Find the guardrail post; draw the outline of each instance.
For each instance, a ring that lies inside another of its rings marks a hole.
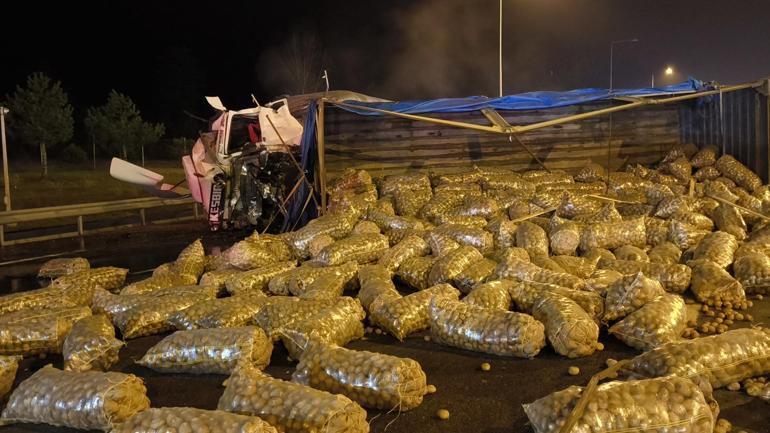
[[[140,216],[141,225],[144,226],[146,225],[146,220],[145,209],[143,208],[139,210]]]
[[[199,219],[199,215],[198,206],[197,202],[193,202],[193,208],[194,220],[198,220]]]
[[[5,242],[4,233],[5,225],[0,225],[0,248],[4,247],[5,246]]]
[[[81,237],[85,236],[84,235],[84,220],[82,215],[77,217],[77,227],[78,235]]]

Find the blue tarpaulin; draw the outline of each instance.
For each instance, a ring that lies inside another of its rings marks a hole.
[[[646,96],[699,91],[704,88],[704,83],[690,77],[687,82],[656,88],[614,89],[610,92],[608,89],[588,88],[560,92],[556,91],[543,91],[531,92],[494,98],[482,96],[474,96],[462,98],[448,98],[420,101],[386,102],[370,103],[355,101],[344,101],[349,105],[355,105],[408,114],[465,112],[480,110],[484,108],[491,108],[499,110],[526,110],[543,109],[568,106],[610,99],[614,97],[629,96]],[[385,114],[346,107],[339,107],[358,114],[372,116],[380,116]]]
[[[283,232],[289,231],[303,226],[313,219],[317,217],[317,211],[316,204],[310,196],[316,193],[308,183],[303,181],[295,194],[288,203],[288,214],[283,223],[281,230]],[[316,101],[311,101],[308,107],[306,118],[303,131],[304,131],[300,144],[300,149],[301,157],[300,164],[305,174],[306,178],[312,182],[314,178],[314,168],[316,163],[317,157],[316,118],[317,105]]]

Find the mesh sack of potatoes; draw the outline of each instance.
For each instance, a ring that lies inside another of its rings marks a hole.
[[[702,375],[706,376],[714,388],[721,388],[733,382],[737,382],[745,379],[770,373],[770,334],[767,330],[758,328],[743,328],[728,331],[724,333],[690,340],[685,339],[663,345],[635,357],[623,368],[623,372],[633,377],[649,378],[673,375],[690,378]]]
[[[692,167],[697,168],[701,168],[711,166],[715,164],[717,160],[718,149],[714,146],[711,145],[702,147],[695,155],[693,155],[690,161]]]
[[[599,259],[598,267],[602,269],[609,269],[614,270],[626,275],[641,272],[646,276],[660,282],[667,292],[682,293],[689,287],[691,278],[691,270],[688,266],[680,264],[674,264],[652,263],[631,261],[604,259]]]
[[[429,286],[452,281],[456,277],[473,263],[485,259],[478,250],[469,246],[462,246],[437,259],[433,264],[428,275],[427,282]]]
[[[26,291],[0,296],[0,314],[4,314],[25,309],[40,308],[73,307],[77,304],[70,299],[62,295],[62,289],[44,288],[34,290]]]
[[[395,208],[397,215],[412,217],[416,216],[424,205],[428,203],[432,195],[432,191],[429,186],[424,188],[410,189],[405,189],[399,190],[394,193]]]
[[[499,262],[503,262],[511,260],[519,260],[529,262],[530,260],[529,254],[522,248],[514,247],[510,247],[500,250],[496,250],[488,256],[490,258]]]
[[[335,242],[335,239],[328,235],[323,234],[313,238],[308,244],[307,250],[311,258],[316,258],[320,252],[327,246]]]
[[[604,259],[615,260],[616,258],[614,254],[610,250],[603,248],[593,248],[589,250],[582,252],[581,257],[589,260],[598,262],[600,259]]]
[[[669,226],[668,221],[660,218],[651,217],[646,219],[645,227],[646,229],[646,243],[652,246],[656,246],[664,242],[668,242],[668,238]]]
[[[556,352],[569,358],[574,358],[592,355],[598,346],[599,327],[592,317],[576,303],[567,297],[551,292],[542,294],[534,303],[532,313],[533,317],[544,324],[545,332],[549,342]]]
[[[712,213],[711,217],[712,217],[717,228],[721,231],[726,232],[735,236],[737,240],[741,241],[747,238],[747,226],[739,210],[734,207],[724,203],[721,203]]]
[[[494,246],[494,241],[491,233],[484,230],[484,229],[453,224],[446,224],[437,227],[433,230],[437,233],[448,236],[462,245],[472,246],[482,252],[486,252],[492,250]]]
[[[85,317],[75,322],[63,343],[63,366],[65,370],[77,371],[98,370],[103,371],[108,369],[118,361],[118,354],[124,343],[115,338],[115,329],[106,315],[100,314]]]
[[[350,168],[346,168],[341,175],[330,184],[328,188],[329,193],[333,193],[338,191],[354,189],[364,186],[373,184],[371,175],[365,170],[357,170]]]
[[[464,293],[468,293],[476,286],[486,281],[489,277],[493,275],[497,265],[495,261],[487,258],[483,258],[473,262],[451,280],[454,286]]]
[[[353,235],[342,239],[324,248],[318,255],[315,260],[325,266],[333,266],[352,261],[362,264],[376,261],[389,247],[388,237],[380,234],[368,233],[369,234]]]
[[[216,289],[216,286],[181,286],[162,289],[146,294],[138,295],[117,295],[100,288],[95,288],[91,306],[94,314],[106,314],[112,320],[116,314],[123,312],[135,306],[152,298],[161,298],[167,296],[176,296],[186,294],[196,294],[201,292],[201,290],[212,290],[208,288]]]
[[[764,254],[758,253],[748,253],[737,258],[733,264],[733,269],[735,277],[744,289],[746,294],[766,294],[770,293],[770,258]]]
[[[207,432],[232,433],[278,433],[277,429],[258,417],[235,414],[219,410],[206,410],[188,407],[165,407],[146,409],[129,418],[112,430],[112,433],[147,433],[170,432],[186,433]]]
[[[459,291],[448,284],[440,284],[418,292],[393,300],[377,300],[371,307],[369,319],[372,324],[388,332],[402,342],[406,336],[430,327],[429,304],[432,298],[458,300],[460,295]]]
[[[170,316],[167,322],[178,330],[190,330],[204,328],[227,328],[244,326],[248,324],[253,316],[270,299],[260,291],[243,295],[221,298],[209,299],[196,303],[189,307],[177,312]]]
[[[174,267],[177,272],[184,274],[193,275],[197,278],[203,273],[205,266],[205,252],[201,240],[197,239],[181,251],[174,263]]]
[[[37,278],[57,278],[66,275],[72,274],[90,269],[90,264],[87,259],[78,257],[79,258],[58,258],[49,260],[44,263],[43,264],[38,271]]]
[[[326,308],[331,305],[329,301],[323,300],[303,300],[296,297],[284,296],[271,296],[268,300],[257,312],[253,317],[254,323],[265,331],[268,336],[275,340],[279,339],[278,330],[290,325],[296,321],[301,321]]]
[[[328,235],[335,239],[338,239],[348,235],[352,229],[359,216],[354,212],[339,213],[331,212],[312,220],[305,226],[293,232],[289,236],[288,241],[294,256],[300,258],[307,258],[309,254],[308,249],[309,244],[316,236],[323,235]]]
[[[569,273],[561,267],[557,262],[553,260],[547,256],[538,255],[531,257],[531,263],[544,269],[558,273]]]
[[[393,300],[401,297],[392,280],[391,274],[388,269],[381,265],[369,265],[360,267],[358,275],[360,289],[357,295],[357,299],[361,302],[362,307],[368,312],[371,306],[375,300],[381,297],[385,300]]]
[[[408,229],[412,228],[419,229],[423,228],[423,223],[419,219],[394,215],[379,209],[370,209],[365,215],[365,219],[374,223],[379,227],[381,231],[387,231],[401,229]]]
[[[761,200],[742,189],[737,189],[736,193],[740,197],[736,204],[737,205],[760,214],[763,212]],[[753,226],[766,220],[753,213],[745,211],[741,211],[744,221],[749,225]]]
[[[671,218],[691,225],[699,229],[710,231],[714,230],[714,223],[712,219],[707,216],[703,214],[696,212],[682,212],[674,214]]]
[[[690,177],[692,172],[692,167],[689,161],[686,157],[680,157],[672,161],[667,163],[664,167],[667,173],[668,173],[675,177],[679,181],[684,183],[689,182]]]
[[[487,230],[493,233],[494,249],[503,249],[515,246],[515,235],[518,227],[517,223],[511,221],[506,218],[494,222],[487,226]]]
[[[569,298],[575,302],[598,323],[603,314],[604,304],[604,299],[598,294],[593,292],[580,290],[574,290],[553,284],[524,281],[526,282],[517,282],[509,286],[509,293],[515,305],[517,310],[528,313],[532,313],[536,301],[545,293],[554,293]]]
[[[683,250],[686,250],[697,245],[705,236],[709,234],[710,230],[702,230],[692,225],[672,219],[668,223],[668,232],[666,236],[667,240],[674,243],[675,245]]]
[[[703,182],[709,180],[713,180],[721,176],[721,174],[714,166],[710,166],[700,168],[695,172],[693,176],[695,180],[699,182]]]
[[[480,284],[474,287],[462,300],[462,302],[481,307],[491,309],[497,309],[506,311],[510,310],[511,300],[510,292],[512,285],[517,283],[510,280],[496,280]]]
[[[549,258],[553,261],[566,272],[580,278],[590,278],[596,269],[596,264],[597,260],[590,260],[584,257],[568,256],[553,256]]]
[[[627,381],[613,381],[598,385],[595,389],[572,386],[522,406],[536,433],[560,433],[586,391],[584,407],[577,413],[575,422],[569,431],[576,432],[608,433],[623,432],[649,432],[712,433],[717,419],[718,407],[712,396],[710,387],[703,379],[697,384],[689,379],[673,376],[653,379]]]
[[[370,221],[362,220],[355,224],[351,232],[351,235],[368,234],[379,234],[381,231],[375,223]]]
[[[101,372],[91,371],[81,372],[63,371],[47,365],[22,382],[12,393],[2,416],[3,422],[40,423],[86,430],[100,430],[107,431],[139,412],[148,408],[150,403],[146,395],[146,389],[141,379],[133,375],[115,372]]]
[[[0,356],[0,399],[1,401],[12,388],[16,375],[20,361],[22,360],[22,356]]]
[[[293,382],[331,393],[344,395],[366,408],[407,411],[415,408],[421,404],[426,390],[426,376],[419,363],[415,360],[372,352],[351,350],[317,341],[310,340],[292,376]]]
[[[453,209],[461,204],[466,194],[464,191],[446,190],[442,191],[436,191],[432,197],[423,207],[420,211],[420,217],[430,221],[440,216],[450,214]]]
[[[429,231],[424,236],[429,246],[432,255],[436,257],[440,257],[444,256],[450,252],[459,248],[460,244],[447,235],[433,231]]]
[[[554,254],[561,255],[574,255],[580,243],[580,238],[581,230],[579,225],[574,222],[566,220],[563,220],[558,223],[552,225],[550,232],[550,247]]]
[[[336,266],[325,267],[313,266],[309,262],[305,262],[303,265],[278,274],[271,278],[268,284],[268,288],[269,292],[275,295],[287,295],[291,293],[299,294],[317,278],[323,274],[332,273],[342,276],[348,288],[354,289],[357,282],[355,277],[359,266],[354,262],[349,262]]]
[[[537,225],[529,221],[524,221],[518,225],[516,232],[516,246],[525,249],[531,257],[539,255],[544,256],[548,256],[549,246],[549,239],[544,229]]]
[[[434,264],[439,258],[432,256],[423,256],[419,257],[412,257],[405,260],[396,272],[396,276],[404,283],[418,290],[423,290],[429,287],[428,280],[429,275]]]
[[[591,161],[581,168],[579,172],[574,176],[574,180],[578,182],[597,182],[605,180],[607,176],[607,170],[601,165]]]
[[[715,165],[722,175],[730,179],[740,186],[752,192],[762,186],[762,181],[755,173],[733,157],[729,155],[723,155],[716,161]]]
[[[268,286],[268,284],[273,277],[296,268],[296,261],[281,261],[254,269],[234,274],[225,280],[225,285],[228,292],[233,296],[247,294],[257,292],[263,292]]]
[[[618,280],[613,284],[607,288],[605,299],[605,306],[603,320],[607,322],[615,321],[624,317],[665,293],[664,289],[659,282],[645,276],[642,272],[632,275],[628,275]]]
[[[492,198],[478,195],[466,195],[463,200],[463,202],[453,209],[451,213],[457,216],[474,217],[479,217],[488,218],[496,214],[501,210],[496,200]]]
[[[344,191],[334,195],[330,195],[327,206],[327,212],[331,213],[346,214],[354,215],[357,220],[359,216],[367,212],[369,208],[375,205],[377,201],[377,193],[374,184],[354,190]],[[351,223],[355,223],[354,219]]]
[[[223,258],[229,266],[244,270],[252,269],[270,264],[280,260],[281,258],[274,254],[274,250],[269,248],[261,243],[250,238],[247,238],[236,243],[222,253]]]
[[[366,318],[366,314],[357,298],[341,297],[335,303],[309,316],[303,320],[297,320],[276,330],[288,352],[291,357],[295,359],[299,358],[310,339],[315,339],[328,343],[342,346],[351,341],[362,338],[364,334],[364,329],[362,321]]]
[[[299,384],[270,377],[254,367],[244,363],[230,377],[223,393],[218,402],[217,409],[245,415],[257,416],[284,433],[322,432],[327,433],[366,433],[370,430],[366,418],[366,411],[350,399],[342,395],[330,393]]]
[[[478,228],[484,228],[488,223],[486,218],[482,216],[468,216],[462,215],[442,214],[433,219],[433,222],[438,225],[448,224],[459,225]]]
[[[631,220],[598,224],[593,224],[585,227],[581,235],[580,246],[581,250],[586,251],[593,248],[601,248],[614,249],[626,245],[630,245],[642,247],[646,244],[646,227],[644,218],[637,218]]]
[[[622,216],[614,204],[612,202],[601,205],[595,213],[578,215],[573,219],[578,222],[589,224],[594,224],[610,222],[617,222],[623,220]]]
[[[199,284],[208,286],[211,285],[223,290],[226,288],[226,283],[228,279],[240,273],[245,272],[235,268],[221,268],[209,271],[204,273],[199,280]]]
[[[596,269],[590,277],[586,279],[586,289],[599,295],[604,296],[610,286],[623,277],[621,273],[613,270],[601,269]]]
[[[138,303],[130,309],[114,314],[113,323],[119,328],[124,339],[129,339],[166,332],[175,328],[167,321],[172,315],[201,301],[215,298],[217,290],[213,286],[202,287],[197,291],[159,297],[151,297]]]
[[[617,259],[622,260],[633,260],[637,261],[650,262],[649,258],[646,252],[642,249],[638,247],[631,245],[624,245],[614,250],[613,253]]]
[[[51,283],[50,288],[74,287],[88,285],[97,285],[108,291],[115,292],[119,290],[124,284],[128,269],[113,267],[102,267],[98,268],[93,268],[72,274],[62,276],[56,279]]]
[[[585,288],[585,281],[582,279],[571,274],[551,271],[540,267],[534,264],[513,258],[510,260],[504,261],[499,263],[495,271],[495,276],[500,279],[505,278],[513,278],[520,281],[529,281],[553,284],[568,288],[580,290]]]
[[[430,189],[431,185],[430,179],[427,174],[419,172],[411,172],[403,174],[390,175],[378,180],[378,183],[379,194],[382,196],[387,195],[393,195],[399,191],[417,189]]]
[[[433,188],[434,196],[438,193],[452,192],[456,193],[465,194],[481,194],[481,186],[477,183],[445,183],[436,186]]]
[[[725,269],[710,261],[706,260],[699,260],[693,266],[691,286],[691,290],[698,301],[704,303],[708,302],[734,304],[740,303],[746,301],[745,291],[739,282],[728,273]]]
[[[341,275],[332,272],[321,274],[310,283],[306,286],[300,286],[297,293],[291,292],[302,299],[334,301],[338,297],[342,296],[345,285],[345,278]]]
[[[346,288],[355,289],[358,282],[356,277],[359,266],[355,261],[350,261],[337,266],[323,267],[305,267],[311,270],[305,273],[291,271],[292,276],[288,280],[287,286],[290,293],[296,296],[300,296],[309,290],[319,287],[314,282],[320,280],[327,285],[331,285],[335,286],[334,290],[342,291]]]
[[[674,196],[663,198],[657,205],[654,214],[654,216],[661,218],[669,218],[678,213],[688,212],[692,211],[696,203],[693,197],[674,195]]]
[[[430,247],[424,239],[416,235],[408,235],[394,246],[384,252],[377,262],[391,272],[395,272],[405,260],[413,257],[424,256],[430,253]]]
[[[568,218],[575,218],[579,216],[583,216],[592,215],[598,212],[602,206],[601,202],[590,197],[582,196],[568,193],[564,193],[558,206],[555,212],[559,217]]]
[[[610,333],[628,345],[640,350],[650,350],[663,344],[678,340],[686,327],[687,315],[684,300],[678,295],[666,293],[649,302],[609,328]]]
[[[92,315],[89,307],[60,307],[51,309],[37,309],[25,310],[4,314],[0,319],[0,355],[17,355],[28,356],[46,353],[61,353],[63,343],[73,324],[82,318]]]
[[[678,264],[682,254],[682,250],[673,243],[668,241],[664,241],[650,249],[647,253],[650,262],[654,263],[671,264]],[[701,240],[702,243],[708,235]]]
[[[520,199],[510,204],[508,208],[508,214],[510,219],[515,221],[515,220],[526,217],[530,215],[542,212],[546,209],[531,202],[527,199]]]
[[[719,231],[710,233],[703,237],[694,250],[692,260],[707,260],[716,264],[725,269],[733,263],[735,251],[738,249],[738,242],[734,236],[726,232]]]
[[[738,188],[734,186],[729,186],[723,182],[721,182],[714,180],[716,181],[708,181],[703,183],[703,192],[704,196],[711,198],[724,200],[733,203],[737,201],[740,197],[733,191]]]
[[[162,373],[219,374],[231,374],[238,364],[248,363],[262,370],[269,364],[273,348],[272,340],[259,327],[247,326],[245,327],[214,329],[201,329],[186,331],[178,331],[166,337],[149,349],[137,363]]]
[[[428,313],[432,339],[438,343],[467,350],[505,356],[511,356],[529,358],[536,356],[545,344],[545,334],[543,324],[526,314],[476,306],[449,298],[436,297],[430,300]]]
[[[198,281],[196,277],[190,275],[175,273],[164,273],[162,274],[150,277],[125,286],[120,292],[121,295],[133,295],[150,293],[156,290],[166,288],[178,286],[195,285]]]

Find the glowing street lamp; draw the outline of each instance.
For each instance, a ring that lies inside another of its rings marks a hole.
[[[672,67],[670,66],[668,66],[665,70],[665,75],[669,76],[672,75],[673,75],[674,71]]]
[[[664,75],[667,76],[673,76],[674,74],[674,70],[672,66],[667,66],[664,71]],[[655,75],[654,72],[651,76],[651,87],[655,87]]]

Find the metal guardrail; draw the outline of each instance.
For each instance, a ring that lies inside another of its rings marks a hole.
[[[154,220],[155,223],[173,222],[199,219],[200,215],[198,204],[191,199],[166,199],[154,197],[142,198],[47,207],[0,212],[0,247],[49,240],[76,237],[84,238],[86,231],[84,225],[84,216],[97,215],[120,212],[139,211],[139,223],[116,225],[88,230],[88,233],[94,233],[107,232],[129,227],[143,226],[148,223],[145,211],[149,209],[170,206],[192,205],[193,211],[193,216]],[[34,236],[10,240],[5,240],[5,231],[6,225],[58,219],[75,218],[77,230],[68,232]]]

